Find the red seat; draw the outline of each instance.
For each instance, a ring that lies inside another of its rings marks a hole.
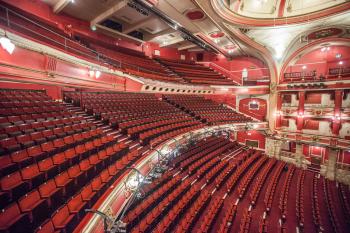
[[[49,157],[50,156],[53,155],[55,153],[56,149],[54,147],[53,143],[51,141],[41,144],[41,149],[42,151],[47,153]]]
[[[21,135],[16,137],[17,142],[21,144],[23,148],[27,148],[35,145],[34,141],[31,139],[29,135]]]
[[[34,147],[27,148],[27,151],[29,156],[34,158],[37,161],[41,160],[47,157],[47,154],[43,152],[40,146],[32,146]]]
[[[67,197],[71,197],[74,192],[74,183],[72,179],[70,179],[70,178],[67,171],[65,171],[57,175],[54,179],[57,187],[62,187],[63,189],[63,195]]]
[[[43,199],[42,200],[39,193],[36,189],[24,195],[18,202],[22,213],[27,213],[29,214],[29,218],[34,228],[35,228],[40,225],[40,223],[48,217],[48,210],[47,212],[48,206],[47,201]]]
[[[53,156],[52,155],[52,160],[54,165],[58,166],[58,168],[59,172],[67,169],[68,165],[68,161],[66,159],[65,153],[61,152],[63,153],[58,153]]]
[[[42,160],[38,162],[38,166],[40,171],[44,173],[45,173],[45,180],[51,179],[52,178],[56,175],[58,174],[58,166],[55,166],[53,162],[52,158],[49,158]]]
[[[33,163],[33,158],[28,156],[27,150],[20,150],[15,152],[14,152],[10,155],[13,162],[18,163],[20,167],[24,167],[29,165],[29,164]]]
[[[44,130],[42,133],[42,134],[47,140],[51,140],[51,141],[57,138],[57,137],[53,132],[51,129],[47,129],[49,130]]]
[[[18,171],[1,178],[0,183],[2,192],[3,191],[4,191],[9,194],[9,199],[12,200],[16,200],[30,189],[27,183],[22,181],[21,175]]]
[[[48,140],[43,136],[41,131],[37,132],[34,132],[30,134],[31,139],[37,143],[35,144],[40,144],[45,142]]]
[[[68,169],[68,174],[70,178],[74,180],[75,185],[78,187],[84,186],[87,180],[85,174],[85,172],[82,172],[80,169],[79,164],[73,166]]]
[[[41,226],[36,229],[35,233],[58,233],[61,231],[56,231],[52,222],[51,219],[49,219],[45,221]]]
[[[67,205],[70,213],[73,214],[78,214],[78,218],[80,218],[84,215],[84,211],[86,204],[82,199],[82,197],[80,193],[79,193],[73,197],[68,201]]]
[[[81,194],[81,196],[83,201],[87,202],[87,207],[90,208],[94,205],[95,201],[96,197],[95,199],[96,195],[95,197],[96,192],[92,190],[92,186],[91,183],[87,185],[82,189]]]
[[[21,135],[22,133],[18,126],[16,125],[11,125],[9,126],[8,126],[4,128],[5,132],[6,133],[11,137],[13,137]]]
[[[39,195],[40,193],[41,198],[44,198],[48,200],[48,204],[51,210],[52,209],[53,210],[57,208],[63,201],[63,191],[62,189],[57,187],[54,180],[52,179],[51,179],[38,187]]]
[[[76,153],[74,148],[71,148],[67,150],[64,153],[65,157],[69,162],[70,166],[71,165],[79,161],[79,158],[77,154]]]
[[[2,176],[7,175],[17,170],[18,168],[18,167],[11,159],[9,155],[4,155],[0,156],[0,175]]]
[[[60,139],[55,139],[53,142],[54,149],[55,147],[57,151],[63,151],[66,145],[63,139],[59,138]]]
[[[107,183],[107,184],[111,181],[112,177],[111,175],[110,177],[110,173],[109,175],[108,169],[106,169],[102,171],[100,175],[101,179],[101,180],[103,183]]]
[[[0,231],[3,232],[18,233],[31,232],[31,227],[29,223],[28,225],[29,221],[28,214],[21,214],[20,210],[17,204],[18,203],[12,203],[12,204],[8,206],[0,212]]]
[[[16,139],[12,137],[13,138],[7,138],[0,140],[0,145],[1,149],[0,151],[0,155],[3,154],[10,153],[20,149],[21,148],[20,144],[17,143]]]
[[[102,182],[100,177],[99,176],[97,177],[91,182],[92,188],[93,191],[100,192],[102,189],[104,185]]]
[[[40,171],[38,166],[35,162],[35,164],[30,165],[21,169],[20,172],[21,172],[22,180],[29,182],[30,188],[34,188],[38,186],[44,182],[45,178],[45,174],[41,172]]]
[[[54,226],[56,230],[62,230],[65,232],[72,232],[74,228],[74,220],[76,219],[74,214],[70,214],[69,211],[68,207],[65,205],[56,211],[54,215],[52,217],[52,221]]]
[[[64,137],[63,139],[65,143],[65,144],[70,145],[74,144],[75,142],[75,141],[71,135]]]

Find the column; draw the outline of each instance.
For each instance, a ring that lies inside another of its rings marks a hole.
[[[331,179],[329,180],[334,180],[336,177],[336,166],[337,162],[338,150],[333,149],[329,149],[329,152],[328,161],[326,165],[326,175],[325,173],[326,178]]]
[[[298,167],[301,167],[302,169],[303,165],[303,157],[304,157],[302,149],[302,144],[300,143],[296,143],[295,161],[295,165]]]
[[[275,116],[276,122],[276,127],[277,129],[281,127],[281,120],[282,116],[281,116],[282,100],[282,94],[279,92],[277,95],[277,101],[276,112]]]
[[[332,133],[336,136],[340,135],[339,134],[341,123],[341,110],[343,95],[343,90],[335,90],[335,94],[334,103],[335,104],[334,111],[334,117],[331,119],[333,120],[332,127]]]
[[[298,91],[299,100],[297,116],[297,131],[301,132],[303,128],[304,118],[304,112],[305,96],[305,91],[300,91],[299,93]]]

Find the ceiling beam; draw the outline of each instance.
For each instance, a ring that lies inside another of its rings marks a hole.
[[[71,1],[72,0],[59,0],[53,7],[53,12],[57,14],[63,10]]]
[[[146,35],[145,36],[146,41],[148,41],[160,36],[161,36],[172,33],[175,31],[174,29],[169,27],[169,28],[163,30],[159,32],[154,34]]]
[[[179,51],[193,48],[197,47],[197,45],[193,44],[188,44],[190,45],[185,45],[178,48]]]
[[[166,41],[166,43],[164,43],[160,44],[160,47],[165,47],[171,45],[176,44],[185,40],[181,37],[178,38],[174,39],[170,41]]]
[[[95,25],[101,22],[110,17],[118,11],[123,8],[127,5],[127,1],[126,0],[122,0],[111,7],[107,10],[103,12],[97,16],[92,20],[91,19],[90,25]]]
[[[135,24],[133,24],[125,28],[123,31],[124,34],[127,34],[131,32],[141,28],[145,25],[157,19],[155,18],[151,16],[152,17],[147,18],[146,20],[142,20],[142,21]]]

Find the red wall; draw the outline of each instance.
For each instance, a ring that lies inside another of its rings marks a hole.
[[[267,104],[266,100],[257,98],[246,98],[239,101],[239,111],[246,114],[256,118],[260,120],[264,120],[266,116],[267,112]],[[253,109],[249,109],[249,103],[252,101],[256,101],[259,105],[259,109],[257,110]]]
[[[261,149],[265,149],[265,136],[258,131],[252,130],[250,131],[241,131],[237,132],[237,141],[241,143],[246,143],[246,140],[257,140],[259,143],[259,148]]]
[[[143,85],[139,83],[119,76],[103,73],[101,74],[100,78],[90,77],[89,74],[89,68],[82,66],[70,63],[36,52],[16,47],[12,55],[10,55],[0,47],[0,70],[3,74],[0,78],[3,81],[16,81],[37,84],[41,84],[61,86],[71,86],[83,88],[92,88],[108,90],[120,90],[139,91]]]
[[[342,46],[331,46],[329,51],[322,52],[320,48],[314,50],[303,56],[293,65],[288,66],[284,73],[297,72],[306,72],[316,70],[318,75],[322,74],[324,75],[328,73],[328,68],[333,68],[342,67],[338,63],[340,60],[343,61],[343,67],[350,67],[350,47]],[[336,59],[336,54],[340,54],[343,56],[339,59]],[[301,69],[305,65],[307,69]]]

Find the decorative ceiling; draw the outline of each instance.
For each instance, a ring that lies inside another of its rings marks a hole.
[[[227,57],[244,56],[253,56],[270,63],[281,64],[293,53],[304,46],[312,42],[328,38],[349,38],[350,23],[350,2],[345,0],[181,0],[181,5],[179,0],[142,0],[169,18],[179,26],[187,30],[209,46]],[[182,50],[192,50],[199,51],[204,50],[186,39],[182,33],[151,12],[134,6],[133,1],[121,0],[73,0],[43,0],[51,5],[56,13],[64,13],[87,21],[100,32],[117,37],[123,37],[143,43],[147,41],[159,43],[161,47],[170,47]],[[135,38],[135,32],[140,33],[141,37]]]

